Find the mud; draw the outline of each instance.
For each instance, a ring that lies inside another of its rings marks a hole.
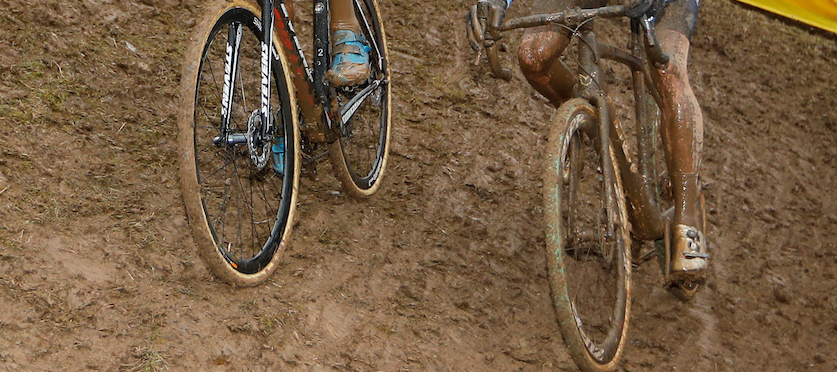
[[[0,203],[0,371],[84,370],[519,371],[575,370],[560,338],[548,298],[543,239],[540,176],[547,132],[554,109],[527,85],[517,67],[510,83],[490,78],[486,66],[473,67],[461,17],[470,1],[381,1],[390,40],[395,89],[391,162],[382,191],[370,200],[355,200],[341,193],[327,162],[319,163],[315,177],[302,180],[297,227],[282,267],[261,287],[235,290],[215,280],[199,260],[189,234],[177,176],[175,105],[184,43],[202,9],[202,1],[43,0],[33,3],[0,0]],[[691,303],[681,303],[661,288],[660,272],[653,260],[636,267],[632,323],[622,371],[837,370],[837,291],[834,286],[837,269],[837,204],[832,191],[837,182],[837,43],[833,37],[726,0],[705,0],[690,56],[690,77],[706,120],[704,170],[713,259],[709,282]],[[505,39],[513,51],[521,34]],[[526,13],[524,0],[511,13]],[[296,13],[307,12],[307,3],[299,2]]]

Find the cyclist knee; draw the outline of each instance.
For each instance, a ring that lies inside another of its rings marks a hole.
[[[670,56],[670,62],[656,70],[660,80],[664,81],[679,82],[684,82],[688,85],[688,75],[687,70],[688,54],[690,43],[687,37],[681,33],[670,31],[662,31],[657,34],[664,51]]]
[[[533,75],[543,74],[546,70],[544,58],[536,49],[532,47],[532,40],[528,40],[524,38],[518,50],[518,57],[519,65],[524,74],[528,76]]]
[[[540,28],[535,28],[530,32],[526,32],[523,37],[518,52],[518,58],[520,67],[524,74],[528,76],[535,76],[547,74],[554,60],[560,56],[567,44],[567,37],[556,31]]]

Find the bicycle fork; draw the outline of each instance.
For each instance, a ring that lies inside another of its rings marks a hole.
[[[234,22],[229,26],[225,57],[223,87],[221,103],[221,129],[220,138],[229,142],[228,135],[228,129],[230,125],[230,112],[232,105],[233,91],[235,84],[235,76],[238,69],[238,65],[240,53],[240,46],[243,28],[242,24],[238,22]],[[234,144],[238,141],[234,141],[228,144]],[[241,140],[244,138],[238,138],[235,140]]]
[[[260,107],[249,116],[247,133],[234,133],[230,131],[234,92],[239,76],[239,64],[242,42],[243,24],[239,22],[232,22],[229,27],[225,54],[224,73],[221,103],[221,122],[219,134],[213,141],[216,146],[231,146],[247,144],[250,151],[251,159],[258,168],[262,168],[266,163],[267,158],[263,151],[258,151],[267,143],[272,142],[272,138],[274,121],[270,105],[271,74],[273,57],[270,46],[272,41],[273,30],[272,13],[264,10],[273,6],[271,1],[265,1],[262,8],[263,12],[261,21],[263,36],[260,53],[261,84],[260,89]]]
[[[590,23],[581,27],[580,36],[582,42],[579,43],[579,64],[581,72],[578,76],[579,80],[576,85],[577,95],[593,103],[598,108],[599,118],[596,136],[598,140],[599,147],[597,151],[602,159],[602,176],[604,180],[606,201],[605,207],[607,217],[606,236],[614,236],[618,219],[616,215],[619,211],[616,195],[616,173],[612,161],[612,143],[608,140],[611,136],[610,115],[604,93],[600,84],[601,70],[599,66],[599,55],[598,44]]]

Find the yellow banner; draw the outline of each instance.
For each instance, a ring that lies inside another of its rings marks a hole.
[[[773,12],[791,19],[802,22],[837,34],[837,0],[738,0],[738,1]]]

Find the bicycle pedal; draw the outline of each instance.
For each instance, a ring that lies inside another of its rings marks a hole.
[[[703,280],[699,282],[673,282],[671,283],[667,282],[664,286],[669,292],[677,298],[682,301],[688,301],[692,299],[696,293],[700,285],[703,284]]]

